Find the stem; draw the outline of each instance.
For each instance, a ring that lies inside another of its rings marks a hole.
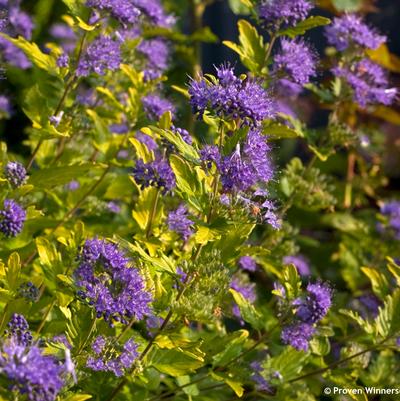
[[[96,325],[96,317],[95,317],[92,322],[89,330],[88,334],[85,339],[82,343],[77,352],[77,355],[79,355],[85,347],[87,344],[93,332]]]
[[[352,203],[352,197],[353,183],[355,175],[355,171],[356,155],[353,151],[348,156],[348,161],[347,176],[345,190],[344,200],[344,204],[343,205],[346,209],[351,207]]]
[[[36,332],[38,334],[40,334],[50,313],[53,307],[55,306],[56,300],[54,299],[51,303],[46,311],[40,324]]]
[[[0,323],[0,330],[1,330],[0,332],[2,332],[4,323],[5,323],[6,318],[9,305],[9,303],[7,302],[4,308],[2,316]]]
[[[264,64],[267,65],[272,52],[273,47],[277,39],[277,35],[276,33],[272,33],[270,37],[270,42],[268,46],[267,52],[265,57]]]
[[[146,239],[149,239],[150,235],[151,235],[152,227],[157,211],[158,202],[160,195],[160,189],[157,188],[154,198],[151,211],[150,217],[146,230]]]

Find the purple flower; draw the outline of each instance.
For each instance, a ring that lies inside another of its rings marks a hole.
[[[136,6],[133,1],[129,0],[88,0],[86,4],[88,7],[92,7],[98,10],[108,12],[113,17],[123,24],[132,24],[137,22],[141,12]]]
[[[117,214],[119,214],[121,212],[121,208],[119,204],[114,201],[111,201],[107,203],[107,209],[111,212]]]
[[[365,107],[370,104],[379,104],[390,105],[394,100],[397,94],[397,90],[394,88],[387,88],[388,84],[388,78],[385,70],[380,66],[367,59],[363,59],[348,67],[335,67],[332,71],[336,76],[344,78],[353,91],[353,95],[354,101],[362,107]]]
[[[222,118],[229,119],[240,119],[242,124],[246,125],[255,126],[260,125],[262,121],[268,118],[272,118],[275,114],[273,101],[258,81],[248,78],[243,80],[235,76],[233,68],[223,65],[216,69],[217,73],[217,78],[212,81],[203,76],[198,80],[192,80],[189,85],[190,103],[194,112],[201,118],[206,111],[213,113]]]
[[[252,272],[256,271],[257,267],[256,261],[250,256],[242,256],[239,260],[238,265],[244,270],[246,270]]]
[[[109,127],[110,132],[117,134],[127,134],[125,133],[129,132],[129,126],[125,123],[121,123],[117,124],[111,124]]]
[[[103,76],[107,70],[112,71],[118,70],[121,63],[121,54],[120,43],[112,39],[108,36],[99,36],[88,46],[81,59],[79,62],[76,72],[78,76],[87,76],[92,72]]]
[[[4,114],[7,118],[11,115],[12,111],[10,101],[8,97],[3,95],[0,95],[0,114]]]
[[[158,38],[154,38],[156,39],[144,40],[137,46],[137,51],[145,57],[147,61],[146,66],[144,70],[144,76],[146,80],[151,80],[160,78],[162,76],[163,72],[167,70],[169,61],[170,53],[170,47],[164,39]]]
[[[167,14],[164,9],[160,0],[132,0],[133,4],[140,10],[142,14],[147,20],[151,24],[160,27],[169,28],[173,26],[176,22],[175,18],[171,15]]]
[[[379,309],[382,305],[382,304],[378,297],[377,297],[373,294],[364,294],[357,298],[366,309],[368,313],[369,311],[374,318],[379,314]],[[365,318],[366,314],[365,311],[361,311],[361,313]]]
[[[137,351],[138,345],[131,338],[122,346],[116,342],[114,338],[106,338],[102,336],[98,336],[94,341],[92,345],[93,356],[89,357],[86,364],[87,367],[95,371],[99,371],[112,372],[115,376],[120,377],[124,375],[132,366],[139,355]]]
[[[387,202],[382,205],[380,210],[383,215],[388,217],[388,222],[389,226],[394,232],[396,239],[400,239],[400,201],[394,201],[396,200],[388,202]]]
[[[63,52],[57,59],[56,63],[58,67],[63,68],[67,68],[69,65],[69,58],[68,54],[64,53]]]
[[[25,346],[29,346],[32,342],[33,338],[29,330],[29,326],[24,316],[16,313],[14,313],[8,323],[5,333],[8,337],[12,337],[18,344]]]
[[[283,259],[283,263],[287,265],[289,264],[293,264],[294,265],[301,276],[307,276],[311,274],[309,263],[309,261],[302,255],[294,255],[290,256],[285,256]]]
[[[98,318],[103,317],[111,326],[115,320],[127,325],[129,319],[134,318],[139,321],[150,312],[149,304],[152,300],[152,295],[146,290],[144,281],[137,269],[129,266],[130,262],[114,243],[95,238],[86,241],[79,258],[79,265],[74,274],[75,284],[80,289],[78,293],[81,298],[89,303],[96,311]]]
[[[257,12],[262,24],[268,29],[272,28],[276,29],[283,24],[287,26],[294,26],[299,22],[307,18],[310,11],[314,6],[310,1],[306,0],[261,0],[257,7]]]
[[[192,230],[193,223],[188,217],[188,210],[184,205],[180,205],[175,211],[169,213],[167,220],[169,230],[174,231],[180,235],[184,241],[187,241],[189,237],[193,234],[193,228]]]
[[[22,231],[26,217],[26,213],[24,209],[17,203],[13,200],[7,199],[4,202],[4,206],[3,210],[0,210],[0,231],[7,237],[14,237],[18,235]]]
[[[302,322],[310,324],[316,323],[322,319],[327,313],[332,303],[332,289],[325,283],[317,282],[313,284],[311,282],[307,287],[307,294],[305,299],[298,299],[294,301],[293,305],[297,307],[296,315]]]
[[[147,150],[153,151],[159,148],[158,147],[158,146],[154,139],[150,136],[139,131],[137,131],[135,136],[137,140],[145,145],[149,149]]]
[[[13,188],[17,188],[23,185],[26,181],[27,177],[27,173],[25,168],[21,163],[17,162],[8,162],[5,168],[5,169],[4,173],[6,178],[10,183]]]
[[[300,350],[307,351],[309,347],[309,342],[311,338],[315,332],[315,330],[313,326],[309,324],[300,322],[301,323],[295,323],[285,327],[282,331],[281,335],[281,339],[284,344],[290,345],[296,349],[300,351]]]
[[[219,168],[221,164],[221,156],[218,147],[214,145],[207,145],[202,149],[200,151],[200,155],[201,161],[205,164],[208,169],[212,169],[212,164],[214,164]]]
[[[176,134],[180,135],[185,142],[190,145],[193,143],[193,139],[190,134],[186,129],[180,128],[173,125],[171,127],[171,131]]]
[[[151,186],[156,187],[160,189],[165,193],[172,191],[175,187],[176,182],[175,180],[175,176],[168,162],[162,159],[159,159],[145,164],[142,160],[138,160],[133,170],[133,176],[135,180],[138,185],[144,188]]]
[[[158,121],[163,114],[169,111],[171,112],[172,116],[174,116],[176,110],[174,104],[168,100],[155,93],[146,96],[142,99],[143,107],[148,119],[150,120],[154,120]]]
[[[40,291],[39,293],[39,288],[35,286],[32,282],[28,282],[21,284],[18,290],[18,294],[23,298],[24,298],[29,301],[35,302],[39,299]]]
[[[257,130],[251,130],[248,134],[242,150],[239,143],[235,151],[230,155],[224,158],[220,164],[221,181],[225,191],[231,192],[234,191],[245,191],[254,185],[259,182],[266,183],[272,179],[274,173],[269,156],[270,148],[266,142],[266,138]]]
[[[53,357],[43,355],[40,349],[36,345],[27,346],[20,344],[13,337],[9,340],[4,341],[0,349],[0,375],[6,378],[9,383],[9,391],[18,391],[21,395],[25,395],[29,401],[54,401],[64,384],[61,378],[63,371],[63,367],[57,363]]]
[[[315,54],[305,42],[301,39],[294,40],[282,39],[281,42],[281,49],[274,59],[273,71],[278,77],[284,75],[281,84],[286,88],[287,92],[298,94],[297,86],[303,86],[310,82],[310,78],[316,75],[316,64],[317,58]]]
[[[260,391],[268,392],[272,392],[272,388],[269,382],[263,377],[262,373],[264,372],[264,368],[262,367],[260,362],[256,361],[255,361],[250,364],[250,366],[252,373],[251,378],[252,380],[255,384],[257,390]]]
[[[250,282],[246,275],[237,273],[232,279],[230,286],[231,288],[241,294],[245,299],[251,303],[255,302],[256,300],[255,284]],[[241,323],[244,324],[241,315],[239,307],[235,304],[232,309],[233,315],[241,320]]]
[[[50,30],[50,34],[53,38],[58,40],[61,44],[63,49],[67,54],[71,54],[74,50],[76,45],[77,37],[75,33],[72,28],[68,25],[63,23],[56,23],[51,26]]]
[[[80,184],[79,181],[75,180],[73,180],[69,182],[66,186],[69,191],[75,191],[80,188]]]
[[[8,15],[8,19],[12,33],[17,36],[18,35],[23,37],[29,40],[32,38],[32,33],[34,25],[30,16],[26,13],[20,10],[18,6],[13,6],[9,7]]]
[[[379,34],[364,23],[360,17],[350,14],[348,14],[334,19],[333,24],[325,28],[325,31],[328,43],[334,46],[340,51],[344,51],[353,44],[363,47],[373,49],[377,48],[386,41],[386,37]]]

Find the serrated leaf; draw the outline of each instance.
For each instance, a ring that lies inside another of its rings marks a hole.
[[[302,21],[295,26],[291,27],[279,32],[277,36],[288,36],[293,39],[297,36],[305,34],[308,30],[318,27],[327,25],[331,23],[331,20],[328,18],[320,16],[312,16]]]
[[[233,289],[229,289],[230,293],[232,294],[234,299],[240,310],[241,317],[247,322],[252,325],[256,329],[260,329],[264,328],[265,324],[263,320],[261,315],[247,299],[241,294]]]
[[[379,307],[379,313],[375,321],[376,327],[376,333],[385,338],[391,335],[398,334],[400,327],[400,322],[399,318],[400,314],[400,289],[396,289],[394,293],[386,297],[383,307]]]
[[[385,276],[381,273],[375,269],[366,267],[362,267],[361,269],[364,274],[368,277],[371,283],[373,292],[380,298],[383,299],[389,292],[389,284]]]

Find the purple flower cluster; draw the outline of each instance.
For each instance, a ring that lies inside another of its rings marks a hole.
[[[397,94],[397,90],[394,88],[388,88],[389,83],[386,71],[380,66],[367,59],[363,59],[348,67],[335,67],[332,71],[336,76],[344,78],[352,90],[354,101],[362,107],[365,107],[370,104],[381,104],[388,105],[392,104]]]
[[[281,25],[290,26],[294,26],[299,22],[307,18],[308,14],[314,6],[310,1],[306,0],[261,0],[257,7],[257,13],[263,25],[268,29],[278,29]]]
[[[315,328],[313,326],[306,323],[300,323],[295,323],[287,326],[282,330],[281,337],[283,344],[289,344],[293,347],[298,350],[302,350],[307,351],[309,347],[309,342],[315,332]]]
[[[163,72],[167,70],[169,62],[170,52],[170,48],[168,44],[164,39],[158,38],[153,38],[155,39],[144,40],[137,46],[137,51],[145,57],[147,62],[144,70],[144,74],[145,80],[152,80],[160,78],[162,76]]]
[[[70,54],[74,51],[76,44],[77,36],[73,30],[69,25],[62,23],[56,23],[52,25],[49,32],[52,38],[57,39],[60,43],[65,53]]]
[[[23,298],[24,298],[29,301],[36,302],[39,298],[39,288],[35,286],[32,282],[28,282],[21,284],[18,290],[18,294]]]
[[[388,222],[390,229],[394,231],[395,238],[400,240],[400,201],[391,201],[382,205],[381,210],[380,210],[383,215],[388,217]]]
[[[132,0],[133,4],[141,11],[143,16],[146,17],[146,22],[159,27],[170,28],[175,24],[176,20],[174,16],[167,14],[160,0]]]
[[[159,148],[155,140],[150,136],[141,132],[142,131],[138,131],[135,136],[137,140],[145,145],[148,149],[148,150],[153,151]]]
[[[289,344],[299,350],[307,351],[309,345],[308,343],[315,331],[314,325],[320,321],[327,313],[332,303],[332,290],[325,282],[308,283],[306,296],[295,300],[292,305],[296,308],[295,313],[296,319],[289,325],[283,328],[281,335],[282,343]]]
[[[252,380],[255,384],[255,386],[258,391],[268,392],[268,393],[272,391],[272,388],[269,382],[264,378],[262,374],[264,371],[264,369],[259,361],[255,361],[250,364],[250,367],[253,373],[252,372],[251,378]]]
[[[18,235],[22,231],[26,217],[26,213],[24,209],[17,203],[13,200],[7,199],[4,202],[4,208],[0,212],[0,231],[7,237],[14,237]]]
[[[268,183],[272,178],[274,173],[269,156],[270,148],[267,143],[265,137],[257,130],[251,130],[248,134],[242,150],[239,143],[235,151],[230,155],[222,159],[219,168],[221,175],[221,181],[225,191],[229,192],[242,191],[246,191],[257,183]]]
[[[242,269],[247,271],[254,272],[256,271],[257,267],[256,261],[250,256],[242,256],[239,260],[239,262],[238,263],[241,268]]]
[[[5,33],[12,37],[22,36],[29,40],[31,39],[34,26],[31,17],[20,9],[20,1],[11,1],[6,3],[8,18],[8,24],[0,24],[0,31]],[[22,51],[7,40],[6,38],[0,37],[0,52],[4,58],[5,61],[18,68],[25,69],[31,67],[31,63]]]
[[[86,364],[87,367],[95,371],[112,372],[115,376],[120,377],[124,375],[126,371],[130,369],[139,355],[137,351],[138,345],[131,338],[122,346],[116,343],[115,339],[98,336],[92,344],[92,349],[95,355],[89,357]]]
[[[29,327],[28,323],[23,315],[18,314],[14,313],[8,323],[7,328],[5,333],[8,337],[12,337],[18,344],[25,346],[29,346],[32,342],[33,338],[30,331],[29,332]]]
[[[27,177],[27,173],[25,168],[21,163],[15,162],[8,162],[6,166],[4,171],[5,177],[10,183],[13,188],[17,188],[23,185],[26,181]]]
[[[294,301],[293,305],[297,307],[296,315],[302,322],[310,324],[316,323],[322,319],[327,313],[332,303],[332,289],[325,283],[317,282],[315,283],[309,283],[307,287],[307,294],[305,298]]]
[[[87,76],[92,72],[103,76],[107,70],[114,71],[118,69],[121,63],[121,54],[120,43],[107,36],[99,36],[88,46],[80,61],[79,62],[76,73],[79,76]]]
[[[170,111],[173,117],[176,111],[174,104],[168,100],[162,97],[158,93],[153,93],[146,96],[142,99],[143,107],[147,117],[149,120],[158,121],[163,114]]]
[[[145,283],[138,270],[129,266],[130,262],[114,243],[96,238],[86,241],[79,257],[79,265],[74,274],[75,284],[80,289],[78,293],[80,297],[88,302],[96,311],[98,318],[103,317],[111,326],[115,320],[125,324],[133,318],[140,320],[150,312],[149,304],[152,300],[152,296],[145,288]]]
[[[193,139],[188,131],[185,129],[172,125],[171,127],[171,131],[176,134],[180,135],[185,142],[190,145],[193,143]]]
[[[310,269],[309,262],[303,255],[292,255],[290,256],[285,256],[283,259],[283,263],[287,265],[292,264],[295,266],[298,272],[301,276],[306,276],[310,275],[311,271]]]
[[[273,117],[275,113],[273,101],[258,81],[250,78],[242,79],[236,76],[233,69],[229,65],[225,66],[223,65],[216,69],[217,73],[217,77],[211,81],[204,76],[197,80],[192,80],[189,85],[190,103],[194,112],[201,118],[206,111],[213,113],[222,118],[229,119],[240,120],[241,124],[252,126],[259,126],[263,120]]]
[[[54,401],[64,384],[61,376],[63,372],[63,368],[58,364],[53,357],[43,355],[40,349],[35,345],[27,346],[20,344],[13,338],[2,344],[0,351],[0,375],[6,378],[10,384],[9,389],[12,391],[17,391],[22,395],[26,395],[29,401]]]
[[[385,42],[386,37],[381,35],[364,23],[360,17],[352,14],[348,14],[334,19],[333,24],[325,28],[325,31],[328,43],[334,46],[340,51],[344,51],[352,45],[360,46],[364,48],[375,49]]]
[[[104,11],[109,13],[113,17],[123,24],[132,24],[138,21],[141,12],[135,5],[133,1],[129,0],[87,0],[86,6],[94,8],[100,11]]]
[[[141,160],[137,161],[135,166],[133,169],[133,176],[137,184],[143,188],[151,186],[161,189],[163,193],[171,192],[175,187],[176,183],[174,174],[169,164],[166,160],[162,159],[158,159],[152,162],[145,163]]]
[[[188,217],[188,210],[184,205],[180,205],[176,210],[169,213],[167,220],[168,228],[172,231],[174,231],[180,235],[184,241],[187,241],[189,237],[193,234],[193,228],[192,230],[193,223]]]
[[[274,60],[273,71],[277,77],[281,77],[278,82],[279,86],[281,86],[290,94],[298,94],[304,85],[310,82],[310,78],[316,75],[316,64],[317,58],[315,54],[305,42],[301,39],[296,40],[282,39],[280,51],[275,55]]]
[[[214,145],[205,145],[200,151],[200,155],[201,161],[205,164],[206,168],[211,169],[213,164],[215,164],[218,168],[221,164],[221,156],[218,147]]]

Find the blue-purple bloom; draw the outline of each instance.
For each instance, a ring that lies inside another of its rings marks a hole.
[[[144,71],[144,76],[146,80],[152,80],[160,78],[165,71],[167,70],[169,62],[170,52],[170,48],[168,44],[164,39],[160,38],[153,38],[155,39],[144,40],[137,46],[137,51],[145,57],[147,62]]]
[[[287,265],[289,264],[293,264],[296,268],[298,272],[301,276],[309,276],[311,273],[309,262],[303,255],[292,255],[288,256],[283,257],[283,263]]]
[[[32,342],[33,338],[29,330],[29,326],[24,316],[16,313],[14,313],[11,318],[7,325],[7,328],[5,333],[8,337],[12,337],[18,344],[25,346],[29,346]]]
[[[368,59],[363,59],[348,67],[344,67],[340,66],[336,67],[332,70],[336,76],[344,78],[352,90],[354,101],[364,108],[370,104],[381,104],[388,105],[392,104],[397,94],[397,90],[394,88],[388,88],[389,83],[387,73],[382,67]]]
[[[160,0],[132,0],[133,4],[141,11],[142,15],[146,18],[146,22],[159,27],[170,28],[174,25],[176,21],[175,17],[171,15],[166,13]]]
[[[120,44],[118,41],[114,40],[108,36],[99,36],[88,46],[79,62],[76,73],[79,76],[87,76],[91,73],[95,73],[103,76],[107,71],[113,71],[118,70],[121,63],[121,53]]]
[[[7,199],[4,202],[4,206],[2,210],[0,210],[0,231],[7,237],[14,237],[18,235],[22,231],[26,217],[26,213],[24,209],[17,203],[13,200]]]
[[[287,26],[292,26],[305,19],[306,19],[313,6],[312,2],[307,0],[261,0],[257,7],[257,12],[262,24],[268,29],[272,28],[276,29],[282,25]]]
[[[176,109],[173,103],[156,93],[153,93],[146,96],[142,99],[143,107],[148,119],[158,121],[163,114],[169,111],[171,112],[172,116],[174,116]]]
[[[381,35],[364,23],[361,17],[353,14],[347,14],[333,19],[333,24],[325,28],[326,35],[328,43],[336,47],[339,51],[343,51],[352,45],[355,45],[371,49],[376,49],[385,42],[386,37]]]
[[[305,298],[298,299],[294,301],[293,305],[297,307],[296,315],[303,323],[313,324],[319,322],[327,313],[332,303],[332,290],[327,283],[319,282],[313,283],[309,283],[307,287],[307,293]]]
[[[251,272],[255,272],[257,268],[257,265],[255,259],[250,256],[242,256],[239,260],[238,265],[244,270],[250,271]]]
[[[4,171],[5,177],[9,182],[13,188],[17,188],[23,185],[26,181],[27,177],[27,173],[25,168],[21,163],[17,162],[8,162],[6,166]]]
[[[169,213],[167,219],[168,228],[172,231],[174,231],[180,235],[184,241],[187,241],[189,237],[193,234],[193,228],[192,230],[193,222],[188,217],[188,210],[184,205],[180,205],[176,210]]]
[[[92,350],[95,354],[89,357],[86,363],[87,367],[95,371],[112,372],[115,376],[120,377],[124,375],[132,366],[139,355],[137,351],[138,346],[133,339],[130,339],[122,346],[116,342],[114,338],[109,338],[98,335],[92,344]]]
[[[217,146],[213,145],[205,145],[200,151],[200,157],[201,161],[205,164],[208,169],[211,169],[213,164],[214,164],[219,168],[220,168],[221,162],[221,155]]]
[[[56,63],[58,67],[63,68],[67,68],[69,65],[69,58],[68,54],[64,53],[57,58]]]
[[[283,343],[291,346],[300,351],[300,350],[307,351],[309,347],[309,342],[315,332],[315,328],[311,325],[307,323],[301,322],[297,322],[285,327],[284,327],[281,334],[281,338]]]
[[[134,1],[128,0],[88,0],[86,4],[88,6],[96,9],[102,11],[108,12],[113,17],[123,24],[132,24],[137,22],[141,12],[138,7],[134,4]]]
[[[18,391],[21,395],[25,395],[29,401],[54,401],[64,384],[61,376],[63,372],[63,367],[57,363],[55,359],[51,356],[43,355],[42,351],[35,345],[25,346],[12,337],[12,338],[3,342],[0,349],[0,375],[6,378],[9,383],[9,391]]]
[[[180,135],[185,142],[190,145],[193,143],[193,139],[190,134],[186,129],[174,126],[173,124],[171,127],[171,131],[176,134]]]
[[[223,65],[216,69],[217,73],[217,79],[212,81],[203,76],[198,80],[192,80],[189,85],[190,103],[194,113],[202,117],[206,111],[213,113],[222,118],[229,119],[240,120],[242,125],[259,126],[264,119],[273,118],[275,113],[273,101],[268,94],[257,80],[251,78],[241,79],[234,74],[234,69],[228,65]]]
[[[12,112],[10,100],[7,96],[3,95],[0,95],[0,117],[2,116],[8,118],[11,114]]]
[[[262,374],[263,373],[265,369],[264,369],[259,361],[255,361],[250,364],[250,367],[252,371],[251,379],[255,384],[256,389],[259,391],[270,393],[272,392],[272,387],[270,383],[266,380]]]
[[[387,216],[388,220],[389,227],[394,233],[395,238],[400,240],[400,201],[395,200],[384,203],[381,207],[381,208],[380,212],[385,216]]]
[[[300,39],[295,40],[281,39],[281,50],[275,55],[273,69],[275,75],[281,78],[279,81],[279,85],[284,86],[287,92],[292,92],[296,95],[301,89],[301,87],[310,82],[310,78],[316,75],[316,66],[317,58],[315,54],[304,40]]]
[[[28,282],[21,284],[18,290],[18,294],[23,298],[24,298],[29,301],[35,302],[39,299],[40,291],[39,293],[39,288],[32,283],[33,282]]]
[[[137,140],[145,145],[149,149],[147,150],[153,151],[159,148],[155,140],[150,136],[140,131],[138,131],[135,136]]]
[[[133,176],[137,184],[143,188],[151,186],[161,189],[163,193],[171,192],[175,187],[176,183],[174,174],[169,164],[166,160],[162,159],[158,159],[152,162],[146,163],[145,164],[142,160],[138,160],[133,170]]]
[[[146,290],[144,281],[137,269],[130,266],[130,262],[116,245],[106,240],[95,238],[86,241],[79,258],[79,265],[74,274],[75,284],[80,289],[78,293],[81,298],[89,303],[96,311],[98,318],[103,317],[111,326],[115,320],[125,324],[133,318],[138,321],[143,319],[150,311],[149,304],[152,300],[152,295]]]
[[[60,43],[63,49],[67,54],[71,54],[74,50],[76,45],[77,37],[75,33],[72,28],[68,25],[64,23],[54,23],[51,27],[49,32],[53,39],[57,39]]]

